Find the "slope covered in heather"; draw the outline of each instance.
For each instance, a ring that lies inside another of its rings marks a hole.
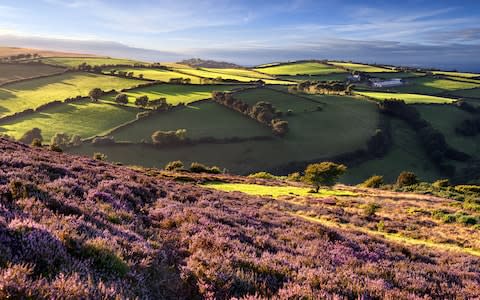
[[[334,296],[369,299],[392,298],[475,298],[479,296],[480,274],[480,258],[471,254],[397,243],[360,231],[347,228],[334,228],[301,218],[279,207],[275,199],[236,192],[229,193],[171,179],[155,171],[138,171],[82,157],[65,155],[0,139],[0,261],[0,298],[103,298],[200,299],[207,298],[228,299],[233,297],[255,299],[271,297],[291,300],[295,296],[307,299],[320,299]],[[317,214],[330,213],[326,208]]]

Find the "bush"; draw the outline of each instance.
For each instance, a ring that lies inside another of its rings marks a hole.
[[[474,225],[478,223],[478,219],[476,217],[468,215],[465,215],[458,217],[457,220],[459,223],[466,225]]]
[[[59,152],[59,153],[63,152],[62,148],[55,144],[51,144],[49,147],[50,150],[55,152]]]
[[[169,171],[174,171],[179,169],[183,169],[184,167],[184,165],[182,161],[176,160],[178,161],[172,161],[168,163],[167,164],[164,168],[164,170]]]
[[[93,155],[93,159],[102,161],[106,160],[107,156],[104,154],[99,152],[95,152]]]
[[[276,177],[276,176],[270,173],[262,171],[262,172],[253,173],[247,176],[250,178],[263,179],[275,179]]]
[[[147,106],[149,98],[147,97],[149,96],[143,95],[145,96],[140,96],[136,98],[135,103],[135,105],[144,107]]]
[[[18,141],[27,144],[32,144],[35,139],[37,139],[41,141],[43,141],[43,138],[41,134],[41,130],[38,128],[32,128],[32,129],[26,132],[25,133]]]
[[[128,104],[128,96],[125,94],[122,93],[118,94],[115,98],[115,102],[121,104]]]
[[[197,162],[192,162],[190,166],[190,171],[196,173],[207,173],[209,170],[209,168],[202,164]]]
[[[455,190],[460,192],[467,193],[480,193],[480,186],[478,185],[457,185],[456,187],[455,185]]]
[[[382,185],[384,184],[384,180],[383,176],[375,175],[366,180],[362,183],[361,184],[362,187],[371,188],[378,188]]]
[[[410,172],[402,171],[397,178],[396,184],[400,187],[413,185],[418,183],[418,180],[416,176],[413,172]]]
[[[450,184],[449,179],[442,179],[435,181],[432,185],[433,187],[438,188],[444,188],[449,186]]]
[[[110,249],[107,241],[97,239],[95,240],[91,240],[86,242],[82,250],[81,255],[92,260],[93,264],[95,267],[122,277],[126,275],[129,269],[127,263],[117,255]]]
[[[92,144],[97,145],[110,145],[115,144],[115,140],[114,137],[110,136],[106,136],[102,137],[97,137],[92,140]]]
[[[304,181],[313,185],[317,193],[321,185],[330,187],[334,185],[340,176],[346,172],[347,168],[345,165],[333,163],[334,162],[322,162],[308,165],[305,171]]]
[[[40,139],[36,138],[32,141],[31,146],[38,147],[42,147],[42,141]]]
[[[95,88],[91,90],[90,89],[89,96],[93,101],[96,101],[103,96],[103,91],[99,88]]]
[[[364,206],[364,213],[367,217],[371,217],[375,215],[375,214],[379,209],[380,207],[381,206],[376,203],[370,203]]]
[[[186,139],[186,135],[187,133],[186,129],[179,129],[175,131],[157,131],[152,134],[151,139],[152,137],[152,142],[157,145],[174,145],[183,143]]]
[[[287,180],[298,182],[302,181],[302,179],[303,179],[301,174],[299,173],[301,172],[296,172],[289,174],[287,178],[289,179]]]

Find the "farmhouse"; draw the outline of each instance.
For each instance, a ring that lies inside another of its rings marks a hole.
[[[380,88],[387,87],[391,87],[403,85],[403,80],[399,78],[391,78],[393,79],[385,80],[372,80],[372,86],[375,87]]]

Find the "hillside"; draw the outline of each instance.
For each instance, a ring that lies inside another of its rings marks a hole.
[[[77,299],[81,298],[228,299],[233,297],[246,299],[293,298],[317,299],[337,297],[354,299],[475,298],[480,297],[480,247],[478,243],[478,229],[458,223],[444,223],[431,218],[427,212],[433,209],[463,210],[462,202],[432,196],[339,186],[334,189],[309,196],[302,184],[225,175],[204,175],[167,173],[152,169],[131,169],[84,157],[68,155],[28,146],[0,138],[0,298],[47,298]],[[276,188],[275,196],[257,196],[247,187],[253,184],[263,187],[267,194]],[[376,209],[366,210],[373,203],[377,203]]]

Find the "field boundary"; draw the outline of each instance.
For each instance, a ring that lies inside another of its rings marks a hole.
[[[50,77],[64,74],[68,72],[72,72],[72,71],[68,69],[64,69],[60,71],[55,73],[42,75],[29,77],[25,78],[17,79],[8,81],[1,83],[0,82],[0,87],[2,87],[9,84],[13,84],[31,80],[38,79],[46,78]],[[60,68],[58,67],[57,67],[55,68]]]

